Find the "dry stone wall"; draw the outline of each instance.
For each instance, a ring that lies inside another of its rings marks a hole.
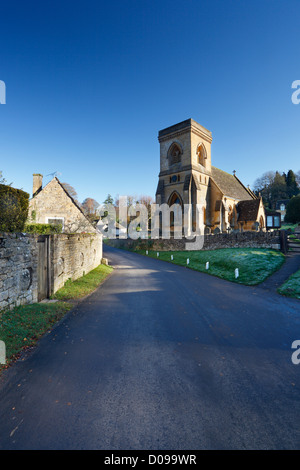
[[[41,237],[33,234],[14,234],[0,233],[0,309],[11,308],[15,306],[37,302],[39,298],[40,287],[39,267],[43,262],[48,273],[47,281],[49,286],[48,291],[49,295],[57,291],[69,279],[75,280],[101,264],[102,258],[102,237],[99,233],[91,234],[55,234]],[[46,258],[42,260],[39,245],[41,238],[47,239],[48,247]]]
[[[52,287],[52,291],[55,292],[64,285],[65,282],[69,279],[74,280],[86,274],[100,264],[102,259],[102,237],[98,234],[58,234],[50,236],[51,269]]]
[[[37,236],[25,236],[21,234],[13,234],[0,234],[0,309],[8,308],[24,304],[32,303],[37,301],[38,288],[37,271],[38,255]]]
[[[203,250],[209,250],[225,248],[252,247],[250,248],[265,248],[280,249],[280,231],[274,231],[272,232],[241,232],[226,234],[223,233],[211,235],[204,235],[204,241]],[[109,245],[119,248],[132,249],[146,249],[158,251],[184,251],[188,246],[188,250],[193,250],[193,241],[184,238],[180,239],[169,238],[171,239],[152,239],[146,240],[140,239],[136,240],[128,239],[112,239],[104,241]]]

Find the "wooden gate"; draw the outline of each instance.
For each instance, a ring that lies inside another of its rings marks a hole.
[[[50,249],[49,251],[50,245],[50,237],[46,235],[42,235],[38,237],[38,268],[37,272],[38,278],[38,302],[44,299],[49,298],[50,290]]]
[[[288,250],[294,254],[299,254],[300,252],[300,226],[298,226],[297,228],[296,226],[294,233],[289,233],[288,236]]]

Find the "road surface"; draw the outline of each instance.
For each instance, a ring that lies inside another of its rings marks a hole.
[[[285,298],[261,288],[241,286],[183,267],[112,248],[105,248],[105,255],[115,267],[114,272],[99,289],[68,314],[60,324],[45,336],[34,351],[11,367],[0,379],[0,449],[20,449],[190,450],[209,449],[298,449],[300,445],[300,366],[292,363],[292,341],[300,339],[300,301]]]

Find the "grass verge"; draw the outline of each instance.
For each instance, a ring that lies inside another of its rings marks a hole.
[[[285,281],[283,285],[278,288],[277,291],[281,294],[286,296],[295,298],[300,299],[300,270],[297,271],[297,272],[293,274]]]
[[[0,366],[0,371],[9,366],[20,354],[23,350],[33,347],[40,338],[72,308],[72,304],[64,302],[58,302],[54,303],[40,303],[17,307],[9,311],[4,311],[0,313],[0,339],[5,342],[6,354],[6,364]]]
[[[113,270],[111,266],[101,265],[77,280],[66,282],[65,286],[55,293],[51,298],[57,300],[56,302],[44,303],[39,303],[16,307],[13,310],[0,311],[0,340],[5,343],[6,355],[6,364],[0,364],[0,373],[4,369],[9,367],[13,361],[17,359],[23,351],[33,347],[41,337],[55,325],[74,306],[72,301],[78,301],[95,290]]]
[[[51,299],[64,300],[75,300],[80,299],[93,292],[114,269],[110,266],[102,264],[96,268],[80,278],[76,280],[72,281],[70,280],[66,281],[65,285],[54,294],[51,297]]]
[[[195,251],[159,252],[159,259],[183,266],[219,277],[226,280],[246,285],[256,285],[262,282],[281,267],[285,260],[285,256],[280,252],[269,249],[243,248],[230,248],[226,249],[220,249],[208,251]],[[149,251],[147,255],[157,259],[157,252]],[[239,273],[239,277],[235,278],[235,269],[238,268]],[[206,269],[206,262],[209,262],[209,269]],[[145,250],[138,252],[146,255]],[[187,266],[187,259],[189,259],[189,263]],[[171,254],[173,257],[173,262],[171,259]]]

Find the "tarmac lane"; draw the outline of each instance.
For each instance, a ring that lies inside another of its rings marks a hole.
[[[286,449],[298,449],[300,442],[300,368],[292,362],[292,342],[300,339],[300,309],[298,300],[285,298],[260,288],[238,285],[183,267],[121,250],[105,247],[105,256],[114,267],[114,273],[91,295],[70,312],[53,330],[43,337],[35,349],[16,363],[0,377],[0,449],[64,450],[97,449],[112,450]]]

